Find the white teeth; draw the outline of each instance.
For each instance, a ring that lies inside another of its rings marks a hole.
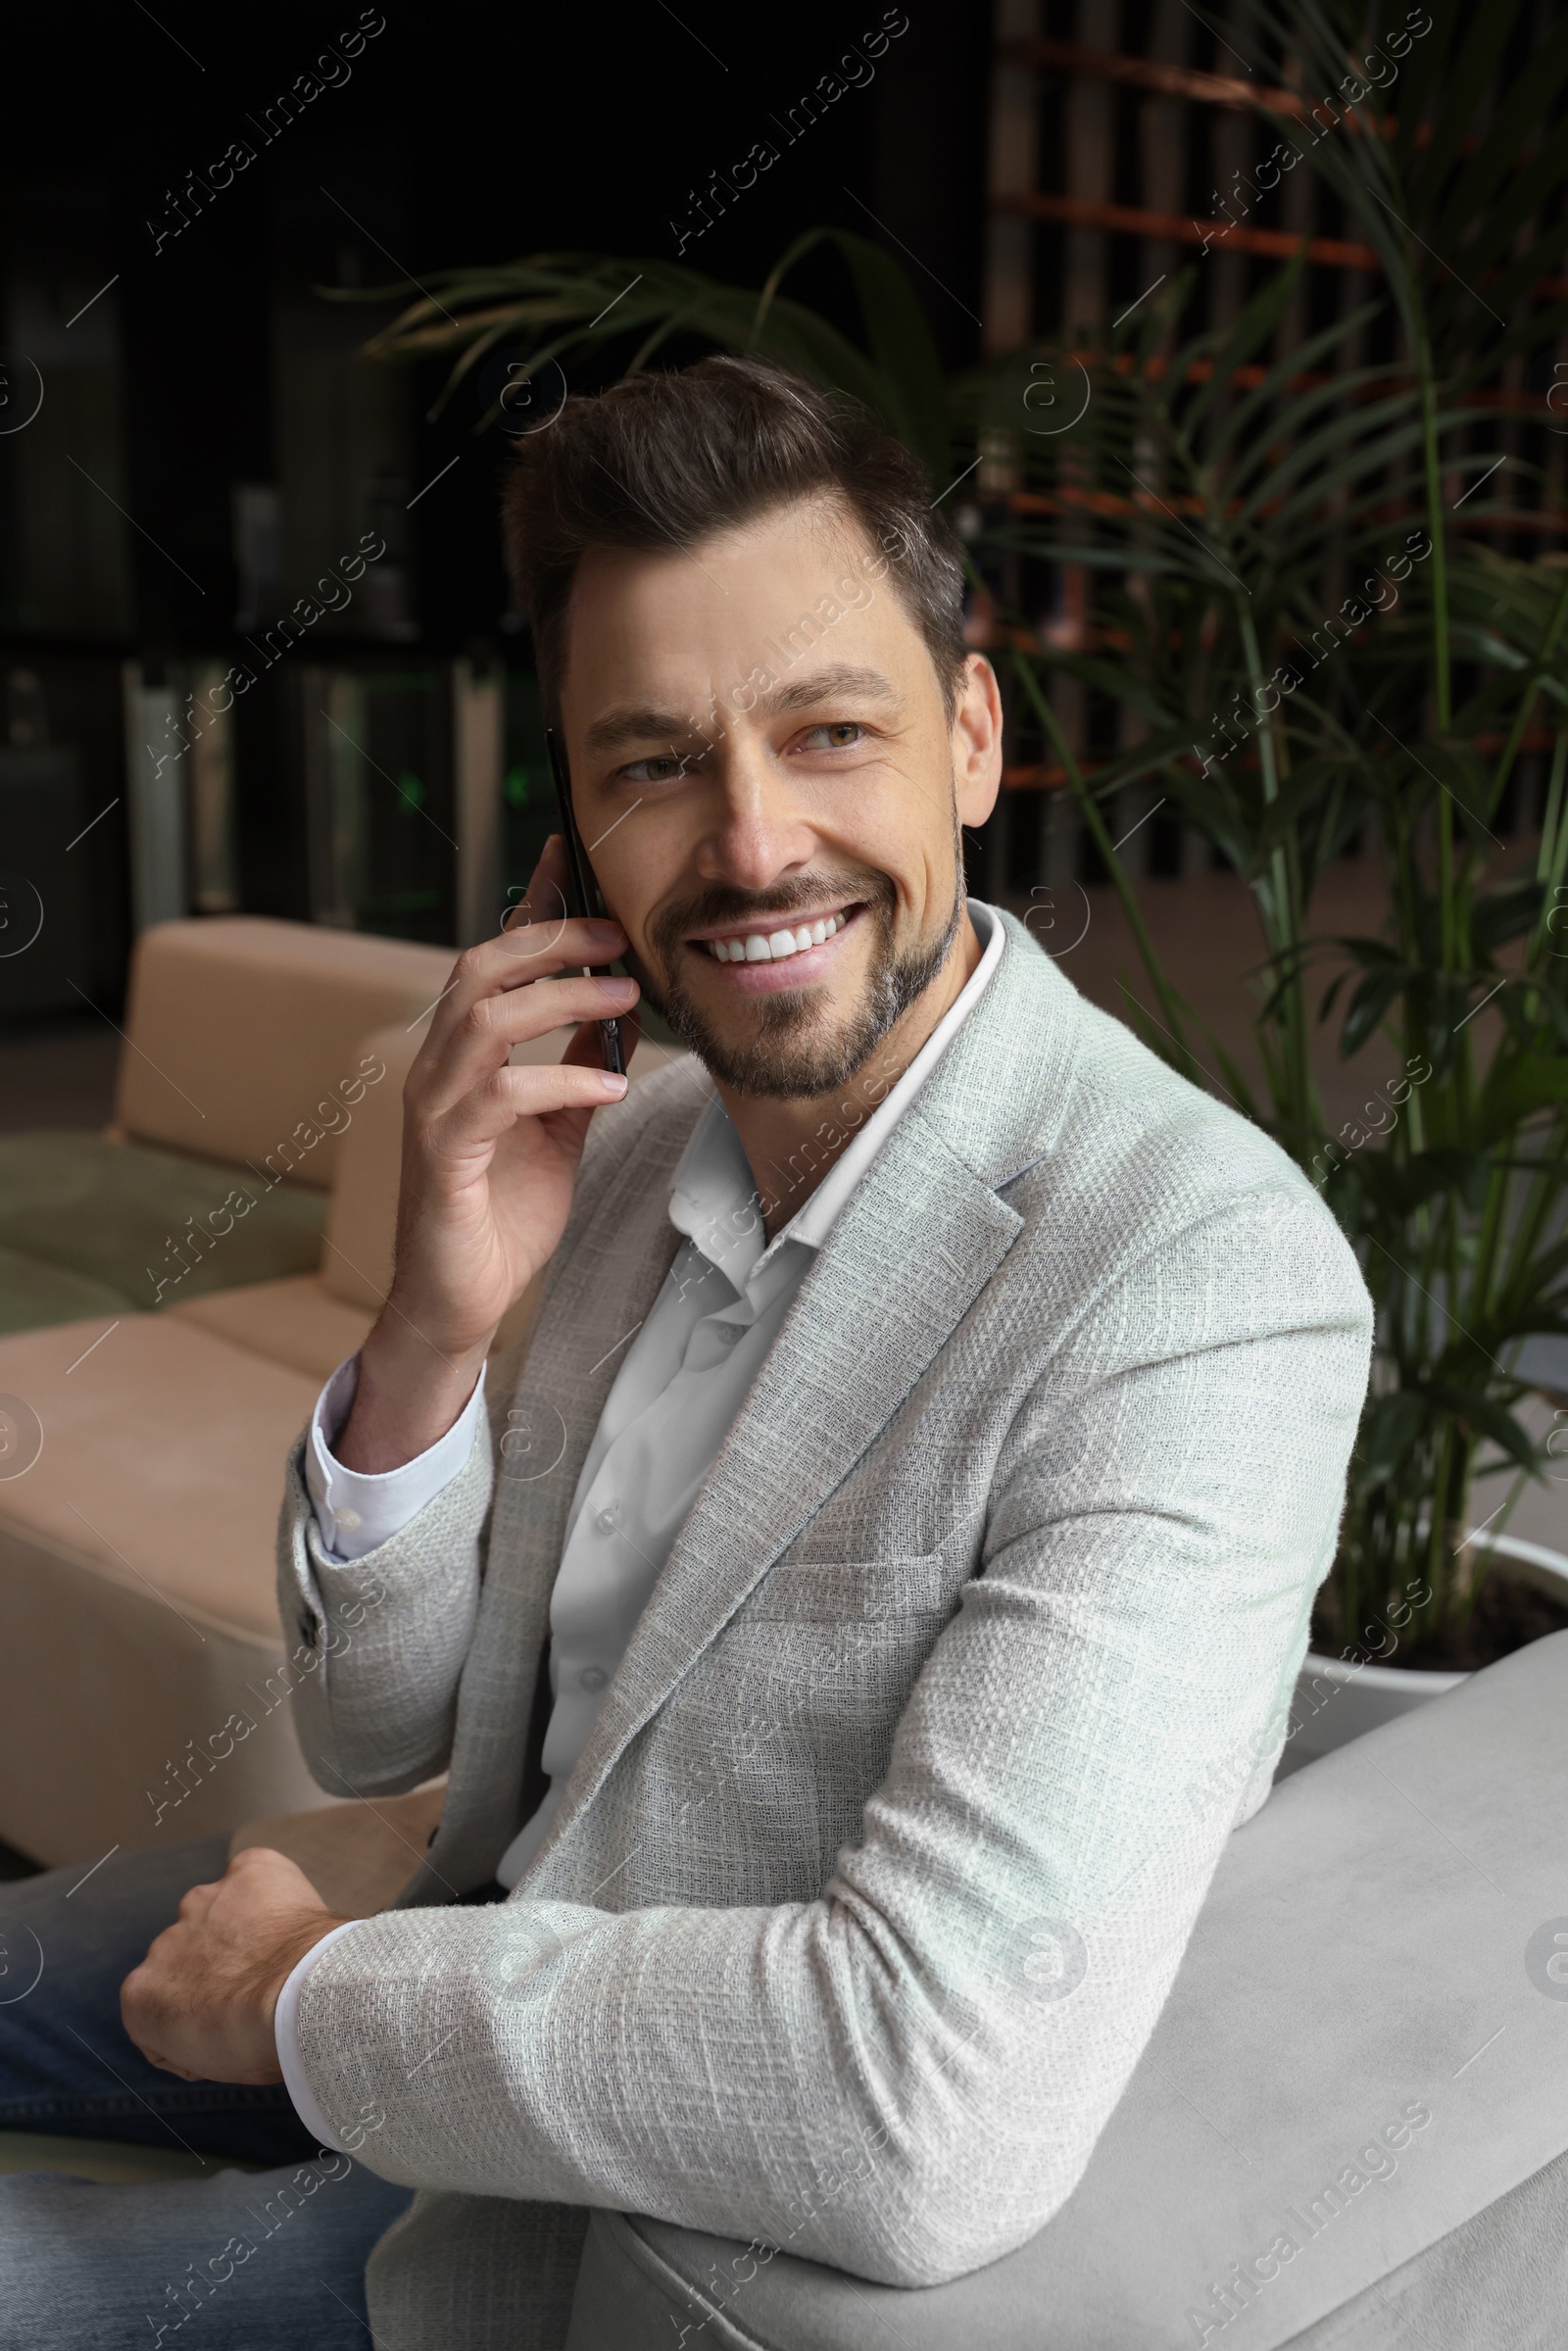
[[[741,961],[782,960],[831,937],[843,926],[847,917],[835,914],[792,930],[781,928],[769,934],[753,933],[738,937],[712,939],[706,944],[716,960]]]

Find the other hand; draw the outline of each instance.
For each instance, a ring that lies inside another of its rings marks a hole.
[[[153,2065],[186,2079],[260,2084],[282,2081],[273,2038],[276,2000],[295,1964],[341,1921],[329,1912],[303,1872],[283,1854],[260,1846],[238,1852],[220,1882],[193,1886],[182,1898],[176,1923],[163,1932],[122,1986],[121,2009],[126,2033]]]

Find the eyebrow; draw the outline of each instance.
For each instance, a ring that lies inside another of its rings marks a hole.
[[[632,742],[664,741],[700,732],[696,712],[680,714],[649,706],[624,706],[604,713],[586,728],[584,738],[585,747],[590,751],[615,749]]]
[[[808,709],[840,695],[877,701],[896,708],[902,707],[902,698],[888,678],[878,670],[865,666],[836,665],[785,683],[761,697],[756,707],[772,716]]]
[[[836,665],[782,684],[760,698],[754,708],[768,716],[784,715],[811,708],[841,695],[875,701],[901,709],[902,698],[884,673],[867,666]],[[584,745],[591,752],[612,751],[630,743],[670,742],[695,735],[710,741],[710,728],[693,712],[681,713],[652,706],[631,706],[612,709],[594,720],[585,730]]]

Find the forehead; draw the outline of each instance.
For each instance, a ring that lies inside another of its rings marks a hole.
[[[924,639],[892,588],[888,560],[858,516],[834,501],[812,500],[779,508],[703,540],[689,550],[592,548],[581,559],[565,611],[562,654],[562,701],[577,717],[588,717],[609,693],[623,694],[631,684],[718,693],[757,669],[862,660],[874,649],[880,663],[922,661]]]

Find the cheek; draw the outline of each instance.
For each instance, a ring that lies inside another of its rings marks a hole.
[[[624,821],[613,838],[595,854],[594,862],[607,908],[628,935],[630,955],[657,984],[667,964],[658,946],[662,915],[671,906],[688,905],[703,887],[701,875],[695,870],[684,827],[678,832],[663,813],[645,825],[641,809]],[[672,947],[667,961],[672,965],[679,954]]]
[[[597,831],[603,836],[588,859],[610,913],[624,928],[635,945],[644,934],[647,919],[670,887],[668,822],[652,817],[642,808],[634,808],[616,824],[613,817],[594,819],[591,815],[582,827],[585,846],[595,841]],[[612,833],[603,832],[607,825],[614,827]]]

